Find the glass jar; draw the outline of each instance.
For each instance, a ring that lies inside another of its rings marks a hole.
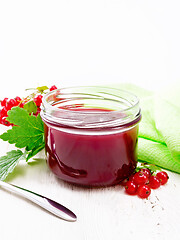
[[[45,135],[45,146],[47,158],[47,163],[49,167],[56,176],[65,181],[80,185],[89,186],[110,186],[118,183],[132,174],[136,166],[137,158],[137,150],[138,124],[141,118],[141,112],[139,106],[139,101],[136,96],[125,91],[103,87],[74,87],[72,88],[65,88],[52,91],[45,95],[42,101],[42,107],[41,116],[44,123]]]

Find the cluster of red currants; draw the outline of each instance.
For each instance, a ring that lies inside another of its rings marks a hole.
[[[167,173],[164,171],[159,171],[157,174],[153,175],[152,175],[151,171],[147,168],[142,168],[137,172],[132,175],[127,179],[124,182],[123,180],[123,184],[125,187],[126,194],[127,193],[131,195],[137,195],[141,198],[147,198],[151,193],[151,189],[156,189],[160,187],[160,185],[163,185],[167,183],[169,177]]]
[[[22,99],[18,96],[13,99],[4,98],[1,102],[0,119],[0,124],[2,124],[6,126],[11,126],[12,124],[7,121],[8,113],[9,109],[10,111],[12,107],[20,106],[18,107],[23,108],[24,106],[29,100],[30,99],[26,98]],[[42,101],[43,94],[39,94],[35,96],[34,96],[32,100],[34,101],[37,107],[37,111],[35,115],[36,116],[40,113],[41,109],[40,108]],[[54,85],[48,89],[50,90],[48,91],[52,91],[58,88]]]
[[[6,119],[8,115],[8,111],[12,109],[11,108],[16,106],[23,107],[24,105],[24,104],[21,98],[19,97],[17,97],[13,99],[4,98],[1,102],[1,106],[2,108],[0,112],[0,123],[6,126],[10,126],[11,125]]]

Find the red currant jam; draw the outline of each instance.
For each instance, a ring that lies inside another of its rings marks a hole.
[[[79,108],[74,105],[76,109],[72,109],[72,104],[69,109],[64,110],[59,107],[52,114],[57,117],[51,119],[43,113],[44,109],[43,108],[41,116],[44,122],[47,163],[49,167],[56,176],[65,181],[80,185],[89,186],[110,186],[118,183],[132,174],[136,166],[137,156],[137,147],[138,125],[140,118],[137,118],[135,122],[121,126],[114,126],[114,122],[109,121],[114,111],[100,108],[89,108],[83,107]],[[118,118],[125,118],[124,113],[119,113]],[[61,114],[58,115],[60,110]]]
[[[104,131],[87,131],[76,129],[64,128],[57,125],[51,126],[47,123],[45,123],[45,135],[47,158],[47,162],[52,171],[59,177],[64,180],[83,185],[95,186],[104,185],[112,185],[117,183],[130,175],[134,170],[136,166],[137,155],[136,152],[137,135],[138,127],[136,126],[130,129],[122,131],[115,130],[115,131],[108,129],[108,132]]]

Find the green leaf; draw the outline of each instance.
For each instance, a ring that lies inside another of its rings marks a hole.
[[[46,86],[43,86],[35,88],[41,93],[45,92],[43,91],[50,89]]]
[[[44,149],[45,145],[45,143],[43,143],[39,145],[40,146],[33,149],[29,152],[27,157],[26,160],[27,161],[34,156],[43,149]]]
[[[37,111],[37,107],[34,101],[32,100],[28,102],[22,107],[30,114],[31,113],[36,113]]]
[[[6,152],[8,153],[4,156],[0,157],[0,179],[3,180],[7,177],[9,173],[11,173],[19,162],[20,160],[24,160],[26,159],[25,154],[27,153],[24,153],[20,150],[13,150],[9,152]]]
[[[30,116],[26,110],[19,107],[14,107],[9,111],[8,112],[8,116],[7,120],[11,123],[12,123],[16,126],[14,126],[6,132],[1,135],[0,136],[1,140],[7,141],[11,144],[15,144],[15,146],[19,148],[23,148],[25,147],[27,151],[34,149],[44,143],[44,130],[43,123],[39,114],[37,117],[31,115]]]

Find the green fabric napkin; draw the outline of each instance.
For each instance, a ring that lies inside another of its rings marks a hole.
[[[134,85],[128,84],[110,85],[113,87],[126,90],[133,93],[137,95],[140,100],[140,105],[142,112],[142,119],[139,126],[138,151],[138,158],[139,160],[157,165],[165,169],[170,170],[174,172],[180,173],[180,86],[176,85],[164,90],[154,93],[150,91],[146,90]]]

